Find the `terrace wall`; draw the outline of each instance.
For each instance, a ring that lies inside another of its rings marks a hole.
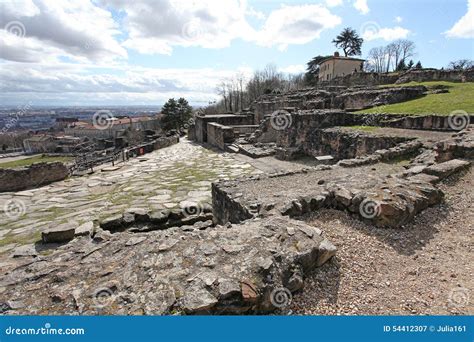
[[[40,163],[31,165],[31,166],[19,168],[5,169],[0,168],[0,192],[11,192],[24,190],[34,188],[65,179],[69,174],[69,170],[67,166],[60,162],[55,162],[51,163]]]

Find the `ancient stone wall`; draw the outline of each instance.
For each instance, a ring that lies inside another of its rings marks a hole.
[[[426,130],[439,130],[456,131],[456,127],[449,123],[454,120],[448,116],[431,115],[423,116],[409,116],[402,114],[354,114],[341,111],[328,110],[324,111],[302,111],[289,114],[289,118],[284,127],[279,127],[276,118],[269,116],[261,123],[252,138],[254,142],[259,142],[263,143],[276,142],[278,146],[289,147],[303,145],[306,143],[308,134],[312,131],[319,129],[340,126],[374,126]],[[468,116],[460,116],[458,120],[467,120],[473,124],[474,122],[474,115]],[[463,127],[467,126],[468,122],[455,122],[454,125],[459,125]]]
[[[301,146],[303,154],[312,156],[325,155],[330,155],[335,156],[336,160],[353,158],[362,156],[373,153],[378,150],[387,149],[407,140],[406,138],[367,134],[355,131],[351,132],[343,131],[338,128],[331,128],[327,129],[310,131]]]
[[[257,125],[241,125],[239,126],[232,126],[233,129],[235,134],[238,135],[244,135],[253,133],[259,126]]]
[[[215,183],[212,183],[212,201],[213,215],[215,222],[222,224],[229,222],[234,223],[239,223],[253,217],[253,216],[238,200],[240,194],[229,195],[222,187]]]
[[[343,86],[353,86],[357,85],[362,86],[372,86],[386,84],[392,84],[396,82],[400,76],[400,73],[374,73],[358,72],[354,73],[340,77],[335,78],[329,82],[323,82],[322,85],[327,84]]]
[[[207,124],[207,142],[211,145],[219,148],[223,150],[225,149],[225,144],[234,142],[234,131],[232,127],[222,125],[217,123],[212,122]]]
[[[327,91],[314,88],[280,94],[264,95],[252,105],[255,113],[255,120],[259,122],[269,115],[281,110],[285,110],[289,112],[297,110],[340,109],[349,110],[359,110],[381,105],[396,103],[418,98],[424,95],[427,90],[424,86],[409,86],[405,87],[381,88],[351,89],[338,89],[338,91]]]
[[[215,115],[197,116],[195,119],[195,131],[194,135],[197,142],[207,142],[207,123],[214,122],[226,126],[252,125],[254,124],[254,115],[250,113],[246,114],[227,114]]]
[[[388,88],[374,89],[355,91],[349,91],[336,96],[335,96],[331,102],[331,108],[335,108],[349,110],[355,110],[369,108],[379,105],[384,105],[402,102],[422,97],[427,90],[425,86],[418,86],[414,87],[400,87]]]
[[[452,160],[447,162],[430,166],[424,166],[417,171],[395,174],[381,173],[367,177],[368,167],[355,168],[351,173],[340,173],[339,165],[310,170],[298,174],[291,172],[275,175],[267,175],[246,179],[223,181],[213,184],[213,204],[219,208],[214,217],[217,223],[222,224],[229,222],[233,223],[248,219],[248,216],[262,218],[281,215],[296,217],[324,209],[330,208],[347,211],[356,215],[362,220],[381,227],[400,227],[410,221],[421,211],[442,201],[444,194],[435,184],[447,177],[468,168],[471,163],[461,160]],[[235,215],[235,211],[241,215]]]
[[[402,74],[399,78],[395,83],[399,84],[401,83],[416,82],[437,81],[460,82],[464,81],[469,82],[474,82],[474,69],[466,70],[446,70],[428,69],[426,70],[412,70]]]
[[[161,137],[155,140],[154,145],[154,150],[164,148],[170,146],[179,142],[179,136],[177,135],[172,135],[174,136],[166,137]]]
[[[388,118],[379,122],[379,125],[387,127],[403,128],[408,129],[431,130],[446,130],[451,131],[456,130],[457,127],[462,128],[466,127],[470,123],[474,123],[474,115],[458,115],[454,118],[449,116],[429,115],[419,116],[410,116],[406,115],[396,118]]]
[[[327,128],[337,126],[344,126],[353,125],[353,117],[344,112],[340,112],[330,111],[332,112],[327,112],[307,114],[297,114],[291,115],[291,122],[288,128],[277,130],[277,145],[285,147],[305,145],[309,133],[314,131],[314,130]],[[272,121],[270,117],[269,123],[271,126]]]
[[[358,72],[336,78],[328,82],[324,82],[320,84],[320,88],[326,85],[347,86],[372,86],[388,84],[395,84],[414,82],[439,81],[460,82],[465,81],[470,82],[474,81],[474,69],[464,71],[460,70],[447,70],[425,69],[423,70],[412,70],[404,72],[380,73],[374,73]]]
[[[8,192],[19,191],[36,187],[65,179],[69,174],[69,169],[65,164],[58,162],[51,163],[42,163],[34,164],[28,167],[11,169],[4,169],[0,168],[0,192]]]

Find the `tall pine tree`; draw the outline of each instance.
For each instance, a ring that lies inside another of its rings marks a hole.
[[[178,131],[188,123],[192,115],[192,108],[186,99],[180,97],[177,101],[173,98],[170,98],[165,104],[161,110],[163,117],[161,120],[162,130],[168,131],[174,129]]]

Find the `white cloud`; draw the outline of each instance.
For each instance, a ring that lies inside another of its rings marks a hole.
[[[121,11],[125,14],[124,27],[128,34],[128,39],[123,43],[126,47],[137,50],[141,53],[154,54],[171,54],[174,45],[184,47],[197,46],[205,48],[221,48],[228,47],[233,39],[240,38],[250,39],[254,34],[254,30],[247,22],[246,15],[251,15],[261,18],[263,14],[247,7],[246,2],[237,0],[221,1],[204,0],[200,1],[170,0],[156,1],[138,0],[134,1],[116,0],[103,0],[104,3]]]
[[[367,0],[355,0],[353,4],[354,8],[358,10],[361,14],[368,14],[370,10],[367,3]]]
[[[249,7],[246,11],[246,15],[253,17],[254,17],[260,20],[264,20],[266,17],[264,13],[256,10],[252,7]]]
[[[126,48],[135,50],[143,54],[171,54],[174,47],[228,48],[232,41],[238,39],[269,47],[276,46],[282,51],[292,44],[305,44],[318,38],[324,29],[332,28],[341,23],[341,18],[333,14],[323,5],[284,6],[271,12],[266,16],[248,5],[246,0],[228,0],[224,1],[206,0],[197,1],[179,0],[162,0],[158,1],[140,0],[133,1],[123,0],[26,0],[2,4],[2,14],[0,18],[0,58],[22,62],[49,62],[67,59],[83,63],[90,61],[109,63],[128,57]],[[253,28],[247,20],[252,17],[262,21],[259,29]],[[20,34],[6,27],[12,22],[20,24]],[[342,0],[327,0],[329,5],[334,6],[341,4]],[[111,13],[114,8],[118,14],[114,19]]]
[[[326,5],[329,7],[335,7],[339,6],[343,4],[343,0],[325,0]]]
[[[395,22],[400,23],[403,21],[403,18],[399,16],[396,16],[395,18]]]
[[[391,28],[380,28],[377,30],[367,30],[363,32],[362,36],[366,41],[370,41],[378,39],[382,39],[386,41],[392,41],[398,39],[406,38],[411,32],[407,29],[398,26]]]
[[[450,38],[474,38],[474,0],[468,0],[468,9],[466,14],[456,22],[452,28],[445,33],[446,36]]]
[[[110,104],[127,103],[157,104],[165,102],[170,97],[184,96],[192,102],[206,104],[217,97],[214,87],[224,78],[230,78],[238,71],[248,78],[252,74],[252,70],[248,68],[241,68],[237,70],[207,68],[191,69],[160,69],[126,66],[116,66],[105,69],[101,66],[101,73],[97,75],[96,71],[99,67],[93,64],[78,64],[53,62],[49,63],[29,63],[3,62],[0,71],[0,104],[12,104],[25,103],[31,101],[35,104],[42,104],[34,102],[38,99],[46,103],[64,102],[69,103],[82,102],[87,93],[87,103],[92,104],[106,103]]]
[[[107,4],[122,10],[126,13],[125,28],[128,32],[128,39],[124,42],[124,46],[148,54],[171,54],[174,46],[197,46],[205,48],[224,48],[230,46],[233,39],[241,39],[268,47],[277,46],[283,51],[289,44],[304,44],[318,38],[322,30],[333,27],[341,23],[341,19],[331,13],[326,7],[319,5],[285,6],[273,11],[265,18],[264,14],[248,7],[246,1],[231,0],[218,2],[211,0],[195,2],[179,0],[166,0],[158,2],[139,0],[133,2],[121,0],[103,0]],[[247,16],[252,16],[265,21],[260,31],[255,29],[247,22]]]
[[[120,33],[111,13],[98,7],[90,0],[79,1],[69,0],[37,0],[32,1],[2,2],[2,14],[0,18],[0,39],[2,47],[0,51],[0,58],[19,61],[41,61],[53,59],[57,59],[61,56],[82,60],[86,59],[98,61],[110,60],[127,56],[126,51],[114,37]]]
[[[290,65],[286,67],[280,68],[277,70],[280,72],[290,74],[297,74],[304,73],[306,70],[306,65],[302,64],[298,64],[294,65]]]
[[[305,44],[315,39],[319,38],[321,32],[326,29],[332,28],[338,25],[342,22],[341,18],[333,14],[325,7],[318,5],[304,5],[300,6],[282,6],[281,8],[271,12],[261,31],[257,32],[256,38],[256,42],[260,45],[269,47],[277,45],[280,50],[285,50],[289,44]]]

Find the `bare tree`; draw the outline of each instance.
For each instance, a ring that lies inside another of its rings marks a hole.
[[[383,47],[375,47],[377,48],[372,48],[369,52],[368,59],[370,64],[372,64],[375,72],[383,72],[386,63],[386,59],[385,48]]]
[[[262,70],[255,71],[252,77],[247,81],[242,73],[238,73],[232,77],[224,80],[217,86],[217,92],[222,98],[219,102],[209,105],[204,112],[209,113],[214,113],[224,110],[232,112],[236,112],[243,111],[243,109],[264,94],[279,92],[303,88],[305,84],[304,74],[293,75],[291,74],[281,74],[275,65],[269,64]]]
[[[219,95],[221,95],[223,98],[224,106],[226,112],[228,107],[227,102],[227,87],[225,81],[222,81],[218,86],[217,90]]]
[[[416,46],[414,42],[409,40],[400,40],[399,42],[401,50],[401,61],[402,59],[405,64],[408,58],[414,57],[416,53],[415,52]]]
[[[233,113],[233,94],[234,90],[233,89],[233,85],[231,81],[228,81],[226,84],[227,88],[227,92],[229,97],[229,111]]]
[[[396,70],[400,63],[405,64],[407,59],[415,55],[415,45],[412,41],[406,40],[398,40],[391,43],[384,47],[377,47],[370,50],[368,56],[369,65],[372,65],[371,69],[376,72],[389,72],[393,70]]]
[[[240,105],[242,111],[244,107],[243,99],[244,95],[243,90],[244,77],[243,73],[239,73],[236,75],[236,79],[238,84],[240,96]]]
[[[448,69],[451,70],[466,70],[470,69],[474,67],[474,61],[467,59],[461,59],[459,60],[450,62],[448,66]]]
[[[396,53],[396,48],[397,50],[396,44],[392,43],[390,44],[388,44],[384,49],[386,63],[386,67],[385,71],[388,72],[390,71],[391,63]],[[396,63],[395,66],[396,68]]]

